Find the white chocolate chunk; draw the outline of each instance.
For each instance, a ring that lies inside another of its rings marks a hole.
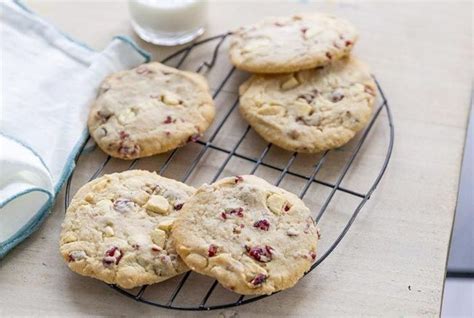
[[[98,192],[105,189],[109,183],[110,182],[106,179],[104,179],[94,185],[92,188],[93,188],[93,190]]]
[[[281,84],[281,89],[286,90],[288,90],[294,88],[300,84],[297,79],[293,76],[290,77],[290,78],[285,81],[285,82]]]
[[[72,251],[69,255],[74,261],[78,261],[86,258],[87,255],[86,254],[84,251]]]
[[[186,258],[186,262],[189,266],[192,269],[201,268],[201,269],[206,267],[208,262],[207,263],[207,259],[205,257],[198,254],[192,253],[193,254],[189,254]]]
[[[104,229],[104,233],[107,237],[111,237],[114,236],[114,231],[112,227],[110,226],[106,226]]]
[[[172,226],[174,222],[174,219],[170,219],[162,221],[158,224],[158,228],[162,230],[167,232],[171,231]]]
[[[118,121],[123,125],[127,124],[135,120],[136,116],[136,113],[130,108],[122,112],[118,115]]]
[[[163,96],[163,102],[168,105],[172,106],[180,104],[179,103],[179,99],[177,97],[170,93],[165,93]]]
[[[283,107],[275,105],[265,105],[258,109],[258,114],[266,116],[277,115],[283,115],[285,111]]]
[[[297,101],[294,102],[294,110],[298,116],[305,116],[309,114],[312,109],[312,108],[308,103],[297,100]]]
[[[299,231],[293,228],[291,228],[287,230],[287,235],[290,236],[297,236],[299,235]]]
[[[154,243],[161,248],[164,248],[167,236],[165,231],[158,229],[154,229],[151,233],[151,238],[153,242]]]
[[[278,194],[271,194],[267,199],[267,205],[271,212],[272,212],[277,215],[280,215],[283,211],[284,207],[287,203],[286,199],[282,196]]]
[[[166,198],[160,195],[153,195],[144,206],[147,210],[153,212],[158,213],[163,215],[167,215],[169,212],[169,203]]]

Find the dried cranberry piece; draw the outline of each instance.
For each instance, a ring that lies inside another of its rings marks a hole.
[[[375,93],[373,89],[371,89],[373,88],[367,85],[365,85],[364,89],[364,93],[365,92],[371,95],[375,96]]]
[[[108,113],[100,112],[102,111],[97,111],[96,116],[101,122],[102,123],[104,123],[108,121],[112,115],[113,114]]]
[[[340,92],[336,91],[332,93],[331,97],[331,101],[334,102],[338,102],[344,98],[346,96]]]
[[[239,208],[237,211],[237,215],[240,217],[243,217],[243,208]]]
[[[83,251],[73,251],[69,253],[68,258],[68,262],[77,261],[84,259],[86,256],[85,252]]]
[[[200,136],[199,134],[195,134],[191,135],[188,139],[188,142],[195,142],[199,140]]]
[[[307,27],[303,27],[300,29],[303,34],[304,35],[308,29]]]
[[[217,253],[218,247],[216,245],[212,244],[211,244],[208,249],[208,256],[211,257],[215,256]]]
[[[181,210],[183,206],[183,203],[179,203],[179,204],[174,205],[174,209],[177,211]]]
[[[128,138],[129,136],[129,134],[128,133],[124,131],[120,131],[119,134],[120,139],[123,139],[121,140]]]
[[[315,260],[317,255],[316,252],[311,252],[310,255],[313,261]]]
[[[230,210],[229,213],[231,214],[235,214],[239,217],[243,217],[243,209],[242,207],[238,207],[240,208]]]
[[[130,212],[133,208],[134,206],[134,202],[128,199],[121,198],[116,200],[115,200],[113,205],[113,209],[117,211],[117,212],[124,213]]]
[[[163,123],[165,124],[169,124],[173,122],[173,120],[171,116],[167,116],[164,122]]]
[[[315,89],[311,92],[313,93],[307,93],[298,95],[297,98],[299,98],[303,99],[309,104],[311,104],[314,99],[319,92]]]
[[[123,255],[122,251],[117,247],[113,246],[115,247],[112,247],[106,251],[103,260],[103,264],[106,266],[111,265],[115,263],[117,265],[120,261]]]
[[[119,144],[118,152],[124,156],[127,157],[136,155],[140,150],[140,147],[137,145],[136,144],[132,146],[124,145],[121,143]]]
[[[266,281],[268,277],[267,275],[260,273],[258,274],[257,274],[251,282],[254,286],[260,285]]]
[[[287,202],[287,204],[286,202],[283,208],[284,211],[287,212],[291,209],[291,205]]]
[[[235,179],[234,180],[236,184],[240,182],[243,182],[243,177],[241,176],[235,176]]]
[[[142,75],[151,73],[153,72],[146,67],[147,66],[141,65],[143,66],[139,66],[136,70],[136,73]]]
[[[353,43],[354,42],[348,40],[346,41],[345,42],[345,46],[348,47],[346,46],[351,46]]]
[[[264,247],[256,246],[250,248],[250,247],[246,246],[247,253],[256,260],[264,263],[268,262],[272,260],[272,249],[270,246],[266,245]]]
[[[256,222],[255,222],[253,226],[259,229],[264,231],[268,231],[270,226],[269,220],[263,219]]]
[[[237,217],[242,217],[244,216],[243,212],[243,208],[241,207],[234,209],[230,209],[225,211],[221,213],[221,216],[223,219],[227,219],[227,216],[234,215],[239,216]]]

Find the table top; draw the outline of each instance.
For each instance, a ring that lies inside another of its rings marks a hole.
[[[72,273],[63,262],[58,251],[58,238],[64,214],[64,190],[59,196],[53,211],[38,231],[0,262],[0,316],[20,315],[90,315],[129,316],[133,315],[251,317],[255,316],[357,316],[364,315],[411,316],[439,316],[447,258],[456,202],[460,169],[470,103],[472,72],[472,16],[470,3],[361,3],[350,1],[327,1],[315,3],[304,1],[281,2],[261,1],[257,4],[249,2],[220,2],[211,3],[208,29],[204,37],[221,33],[246,23],[254,22],[267,15],[281,15],[316,10],[333,13],[351,20],[359,28],[360,38],[354,53],[367,62],[381,84],[392,109],[395,126],[395,146],[389,167],[379,186],[340,245],[319,267],[291,289],[248,305],[210,312],[180,312],[152,307],[123,297],[102,283]],[[98,50],[103,49],[116,34],[128,34],[153,55],[153,60],[159,60],[177,49],[155,47],[137,39],[129,26],[126,2],[40,1],[25,1],[33,10],[73,37]],[[381,124],[370,136],[370,144],[357,163],[357,174],[351,175],[347,184],[357,184],[373,170],[372,164],[381,158],[387,135]],[[331,214],[343,213],[349,201],[341,197]],[[86,163],[79,163],[76,175],[87,175],[92,166]],[[331,227],[325,228],[321,225],[322,232],[331,236]],[[291,182],[285,186],[291,190]]]

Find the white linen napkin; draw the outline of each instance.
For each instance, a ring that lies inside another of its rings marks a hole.
[[[73,40],[33,13],[18,1],[0,2],[1,49],[0,54],[1,85],[0,128],[0,259],[11,249],[34,231],[49,212],[55,197],[74,168],[74,160],[87,136],[86,120],[90,103],[96,95],[96,89],[105,76],[116,71],[133,67],[149,60],[149,55],[140,49],[127,37],[116,37],[104,51],[96,52],[82,44]]]

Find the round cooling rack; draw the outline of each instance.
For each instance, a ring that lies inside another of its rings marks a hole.
[[[199,149],[190,155],[179,155],[182,150],[192,145],[176,149],[169,153],[153,157],[160,163],[155,169],[162,176],[173,163],[182,162],[186,156],[185,169],[181,163],[179,171],[182,175],[171,174],[166,176],[186,182],[193,173],[204,167],[209,171],[206,155],[210,152],[216,152],[224,158],[222,163],[210,172],[212,179],[205,182],[215,182],[229,167],[230,160],[238,159],[250,165],[249,171],[240,171],[239,174],[255,174],[259,168],[269,170],[277,174],[275,185],[279,186],[286,177],[301,182],[299,197],[303,199],[312,185],[324,188],[327,193],[319,208],[313,215],[318,224],[330,205],[337,193],[349,196],[355,203],[338,233],[331,240],[321,255],[306,274],[307,275],[325,260],[334,250],[348,231],[365,204],[370,198],[382,178],[390,159],[394,142],[394,131],[393,120],[388,102],[376,79],[380,102],[376,108],[368,125],[358,136],[341,150],[327,151],[321,154],[310,156],[312,171],[305,173],[298,172],[294,168],[298,153],[285,153],[288,157],[286,163],[278,164],[273,160],[266,160],[272,149],[272,144],[265,144],[259,154],[248,155],[238,148],[248,139],[255,138],[250,135],[252,131],[251,127],[245,124],[237,133],[238,137],[230,146],[218,143],[216,137],[224,134],[229,125],[225,125],[235,112],[238,102],[238,94],[237,89],[243,75],[229,64],[226,54],[219,54],[230,33],[226,33],[199,41],[176,52],[161,62],[177,68],[182,68],[186,64],[194,64],[194,70],[205,75],[216,70],[218,64],[226,64],[218,67],[220,74],[213,76],[213,80],[218,77],[213,94],[215,101],[222,93],[232,97],[226,109],[218,108],[223,116],[218,116],[205,137],[192,144]],[[114,285],[108,285],[118,292],[136,301],[159,307],[180,310],[209,310],[233,307],[256,301],[271,295],[250,296],[238,295],[221,287],[217,281],[190,271],[161,283],[132,290],[126,290]],[[372,170],[371,179],[359,187],[367,190],[360,192],[343,185],[346,176],[354,170],[354,164],[363,147],[370,148],[370,133],[377,123],[377,132],[382,134],[385,138],[381,152],[379,148],[375,156],[380,159],[380,167]],[[336,170],[336,177],[329,181],[319,178],[318,174],[328,162],[334,162],[334,157],[343,162]],[[89,181],[96,178],[106,171],[113,159],[103,154],[99,154],[103,157],[98,165],[93,168]],[[67,181],[65,196],[65,209],[69,205],[74,173]],[[90,154],[91,150],[86,146],[88,139],[76,159],[77,163],[81,157]],[[136,168],[141,160],[137,159],[127,163],[126,170]],[[101,152],[95,148],[94,152]]]

